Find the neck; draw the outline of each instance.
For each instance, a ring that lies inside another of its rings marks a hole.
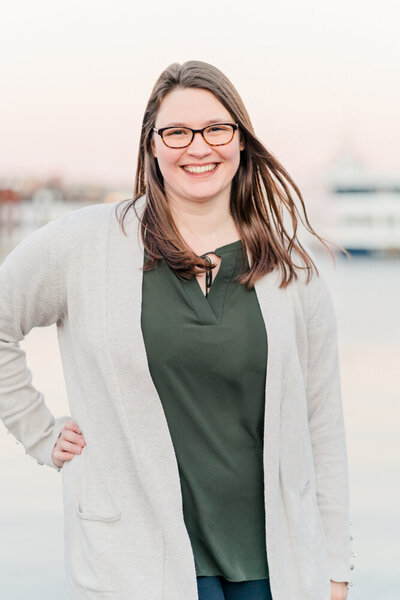
[[[168,200],[173,218],[177,228],[180,234],[189,247],[198,254],[202,254],[212,249],[234,241],[241,237],[229,209],[229,194],[218,199],[204,200],[189,200],[178,198],[168,198]]]

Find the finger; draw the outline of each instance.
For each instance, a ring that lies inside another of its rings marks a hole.
[[[80,446],[82,446],[86,445],[86,441],[84,439],[83,435],[81,435],[70,430],[65,430],[64,435],[63,433],[63,438],[67,440]]]
[[[59,446],[62,450],[76,454],[80,454],[83,450],[82,446],[72,443],[74,442],[69,442],[68,440],[62,439],[60,438]]]
[[[75,421],[71,420],[70,420],[66,422],[64,427],[67,429],[74,431],[75,431],[80,434],[82,434],[82,432],[79,426]]]
[[[72,460],[70,459],[74,458],[75,454],[73,453],[64,452],[59,450],[55,450],[53,453],[53,458],[54,458],[59,461],[63,462],[67,460]]]

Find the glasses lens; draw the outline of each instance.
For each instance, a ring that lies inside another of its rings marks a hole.
[[[189,144],[191,140],[192,133],[189,129],[181,128],[170,128],[163,132],[163,140],[168,146],[178,148],[183,147]]]
[[[214,125],[204,130],[204,136],[206,140],[209,144],[216,145],[221,145],[230,142],[233,136],[234,130],[232,126],[228,125]]]

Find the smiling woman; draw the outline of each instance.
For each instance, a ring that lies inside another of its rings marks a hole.
[[[200,278],[216,266],[199,257],[213,245],[219,245],[221,234],[226,242],[241,238],[250,261],[249,269],[239,275],[238,282],[251,288],[257,279],[275,268],[279,268],[282,275],[281,285],[285,286],[296,278],[296,268],[291,256],[292,250],[298,252],[310,277],[313,268],[318,271],[310,255],[305,250],[297,236],[298,217],[313,235],[317,237],[333,256],[324,239],[316,233],[309,222],[301,192],[285,169],[256,137],[247,111],[237,91],[223,73],[213,66],[199,61],[189,61],[182,66],[174,63],[161,74],[152,91],[143,119],[134,196],[133,201],[125,206],[120,220],[123,231],[125,214],[130,211],[138,198],[146,193],[148,202],[142,221],[142,235],[149,259],[144,270],[153,269],[162,257],[177,275],[187,280],[200,273]],[[293,235],[285,228],[282,213],[286,209],[293,225]],[[294,189],[304,214],[304,221],[300,214],[290,188]],[[198,216],[196,228],[191,222],[194,213]]]
[[[199,61],[173,64],[161,74],[151,94],[143,120],[134,197],[114,205],[100,204],[72,211],[32,233],[8,255],[0,269],[0,418],[37,461],[62,471],[65,515],[65,562],[71,600],[345,600],[351,567],[347,457],[340,385],[335,312],[331,295],[310,254],[296,237],[297,210],[288,185],[302,195],[281,165],[256,137],[244,105],[232,84],[217,68]],[[19,342],[34,326],[44,326],[56,323],[71,414],[55,419],[33,385]],[[295,229],[291,236],[282,223],[285,208]]]
[[[183,89],[178,88],[169,92],[164,99],[157,114],[155,131],[160,135],[153,137],[151,142],[153,155],[156,159],[164,181],[164,190],[172,207],[177,203],[192,202],[194,199],[216,203],[217,198],[223,198],[225,203],[229,193],[231,183],[240,163],[240,151],[244,149],[244,144],[237,132],[238,128],[230,114],[214,95],[209,90],[189,88]],[[186,129],[171,128],[168,124],[173,121],[176,114],[185,117]],[[206,119],[210,115],[217,115],[212,119]],[[208,126],[211,121],[214,126]]]
[[[269,581],[269,566],[266,559],[264,510],[263,481],[267,476],[262,442],[253,452],[246,448],[250,431],[253,440],[262,441],[265,397],[266,349],[273,355],[271,326],[268,344],[264,308],[258,304],[256,291],[268,274],[281,272],[280,288],[292,288],[298,276],[297,268],[307,271],[307,284],[317,267],[296,236],[299,213],[289,187],[295,190],[304,212],[305,226],[330,251],[325,242],[310,226],[301,192],[280,163],[257,138],[241,98],[227,77],[213,66],[196,60],[181,65],[174,63],[162,73],[154,87],[144,114],[134,199],[123,207],[121,222],[143,196],[147,199],[140,220],[144,251],[141,325],[151,374],[167,417],[180,470],[184,516],[194,553],[200,600],[223,598],[270,599],[270,585],[252,589],[249,583]],[[346,597],[348,544],[344,516],[347,510],[346,469],[342,464],[342,476],[329,483],[336,488],[341,549],[333,539],[333,521],[315,499],[324,497],[324,490],[315,488],[323,469],[318,463],[316,472],[301,489],[302,502],[296,508],[285,506],[287,525],[301,540],[293,564],[304,576],[291,586],[287,583],[294,574],[274,572],[274,557],[270,555],[274,598],[280,599],[279,578],[286,578],[287,591],[282,598],[328,598],[322,582],[325,567],[330,571],[330,599]],[[338,558],[318,570],[317,559],[306,549],[313,534],[313,551],[326,561],[336,553]],[[282,211],[287,209],[294,227],[292,236],[284,227]],[[287,462],[299,456],[302,432]],[[306,460],[313,463],[310,439]],[[293,508],[298,516],[289,526],[290,513]],[[286,478],[283,455],[280,478]],[[247,423],[245,431],[238,424]],[[287,570],[291,563],[287,553]],[[268,547],[273,548],[272,536]]]

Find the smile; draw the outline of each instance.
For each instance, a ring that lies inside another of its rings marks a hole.
[[[216,170],[217,167],[219,163],[213,163],[208,165],[200,166],[193,166],[189,165],[187,166],[183,166],[182,169],[189,173],[194,174],[201,174]]]

